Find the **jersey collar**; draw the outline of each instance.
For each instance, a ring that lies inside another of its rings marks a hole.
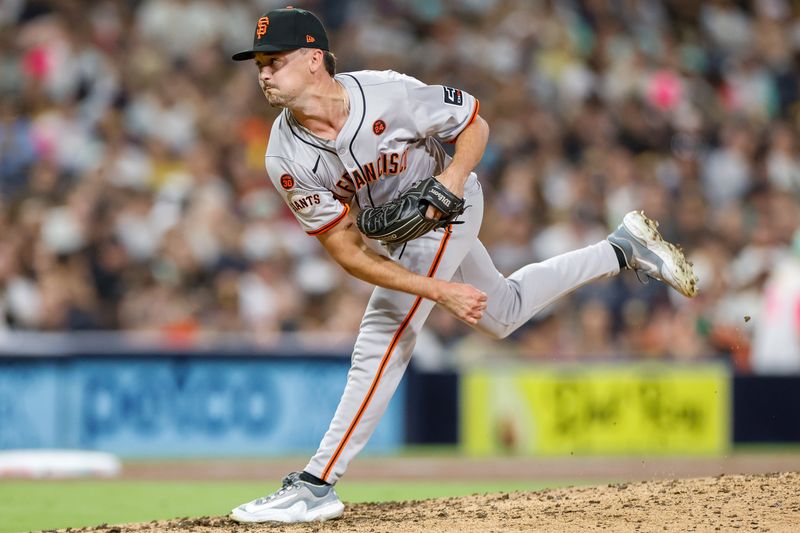
[[[356,77],[348,73],[343,73],[335,75],[335,79],[347,90],[349,100],[350,110],[348,117],[337,137],[336,142],[336,146],[342,146],[349,145],[354,137],[358,134],[364,122],[365,116],[365,94],[361,86]]]

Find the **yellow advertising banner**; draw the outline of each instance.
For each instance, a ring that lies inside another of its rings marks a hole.
[[[462,374],[460,398],[462,444],[466,452],[475,455],[493,455],[507,453],[535,455],[652,453],[657,454],[720,454],[728,449],[730,441],[730,374],[724,366],[622,365],[614,366],[486,368],[468,370]]]

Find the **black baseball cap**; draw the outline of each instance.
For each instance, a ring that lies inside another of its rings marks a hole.
[[[326,32],[320,20],[313,14],[306,10],[298,9],[291,7],[271,11],[263,15],[258,19],[254,34],[253,47],[248,50],[239,52],[233,55],[232,59],[238,61],[253,59],[256,52],[273,52],[303,48],[317,48],[327,51],[329,46]]]

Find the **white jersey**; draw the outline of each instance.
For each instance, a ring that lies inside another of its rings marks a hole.
[[[335,141],[321,139],[302,126],[286,108],[274,122],[265,160],[268,175],[306,232],[311,235],[317,235],[336,225],[347,214],[351,205],[355,208],[378,206],[395,198],[421,179],[441,173],[450,161],[440,142],[454,142],[457,137],[477,116],[480,102],[463,90],[439,85],[426,85],[414,78],[392,71],[360,71],[339,74],[335,77],[347,90],[351,111]]]

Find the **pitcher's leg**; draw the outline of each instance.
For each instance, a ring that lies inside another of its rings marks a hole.
[[[304,470],[331,484],[335,483],[345,472],[349,463],[364,447],[377,426],[401,380],[412,353],[418,332],[433,307],[433,302],[378,288],[375,292],[363,321],[361,330],[355,345],[351,369],[348,374],[346,386],[332,422],[317,451]],[[390,292],[393,298],[408,297],[407,311],[404,316],[393,316],[377,306],[375,301],[389,296]]]
[[[354,348],[352,361],[345,388],[333,419],[317,451],[306,467],[305,471],[331,484],[335,483],[345,472],[349,463],[365,445],[377,426],[407,367],[419,332],[433,307],[434,302],[409,294],[378,287],[374,291],[367,307]],[[404,253],[403,262],[406,267],[425,262],[428,276],[449,279],[470,248],[475,235],[447,233],[431,234],[409,243]]]
[[[477,241],[457,271],[455,276],[488,294],[488,306],[483,319],[474,327],[494,337],[503,338],[526,322],[542,309],[559,298],[592,281],[619,273],[619,262],[610,244],[605,241],[553,257],[545,261],[524,266],[506,278],[498,272],[483,244]]]

